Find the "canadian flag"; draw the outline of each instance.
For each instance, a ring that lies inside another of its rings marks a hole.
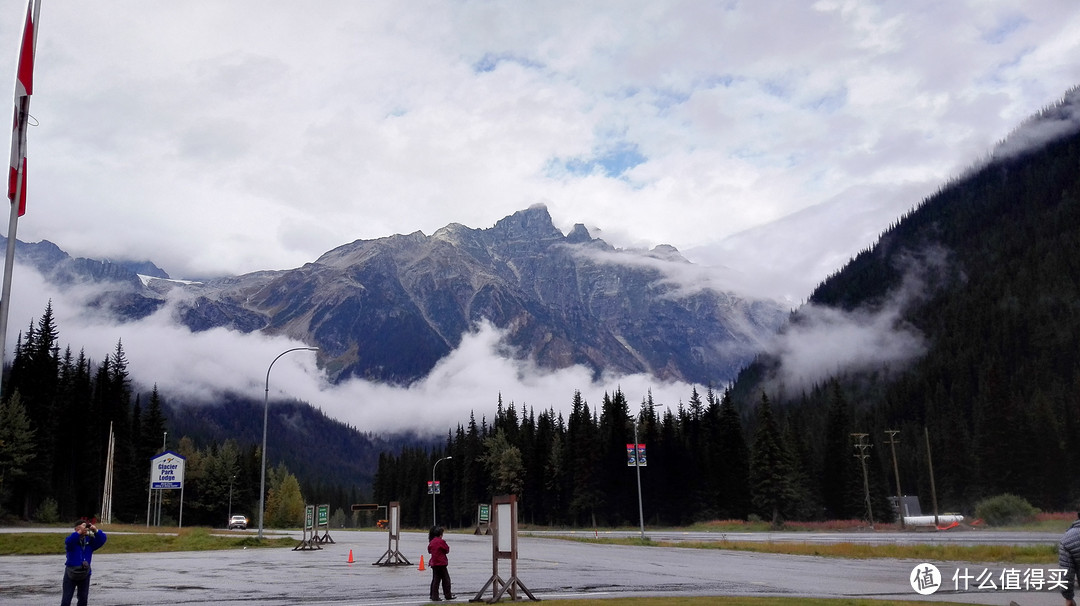
[[[14,203],[17,196],[19,205],[18,216],[25,214],[26,193],[26,136],[29,114],[30,97],[33,91],[33,77],[35,42],[35,24],[38,14],[39,6],[35,6],[35,0],[29,0],[19,57],[15,87],[13,128],[10,160],[8,198]]]

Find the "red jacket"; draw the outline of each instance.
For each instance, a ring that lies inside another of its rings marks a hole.
[[[437,536],[430,541],[428,547],[428,551],[431,556],[429,563],[432,566],[447,566],[448,562],[447,555],[450,550],[449,546],[442,537]]]

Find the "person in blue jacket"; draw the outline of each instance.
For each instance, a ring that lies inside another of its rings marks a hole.
[[[90,521],[80,520],[74,525],[74,531],[65,540],[66,559],[61,606],[70,606],[73,596],[77,593],[77,606],[87,606],[91,572],[91,562],[94,552],[105,544],[107,539],[106,533],[98,528]]]

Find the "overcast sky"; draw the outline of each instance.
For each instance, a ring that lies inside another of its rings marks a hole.
[[[800,304],[819,281],[836,270],[911,207],[982,158],[1027,116],[1055,102],[1080,79],[1080,5],[1075,0],[733,1],[456,2],[241,0],[172,2],[43,0],[29,146],[28,211],[18,225],[19,240],[50,240],[75,256],[152,260],[178,279],[297,267],[342,243],[420,230],[428,234],[453,221],[480,229],[535,203],[544,203],[563,231],[580,222],[617,247],[674,245],[722,287]],[[25,1],[5,0],[0,15],[1,73],[13,76]],[[56,310],[68,323],[59,327],[78,349],[90,333],[78,310]],[[260,354],[272,358],[282,343],[270,342]],[[102,350],[119,335],[102,330]],[[12,332],[28,321],[15,310]],[[491,332],[480,331],[473,346],[481,347]]]

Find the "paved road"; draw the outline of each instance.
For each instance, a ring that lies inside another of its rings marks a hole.
[[[864,597],[883,599],[917,599],[985,604],[1059,605],[1063,602],[1056,591],[1003,591],[1001,569],[974,564],[936,563],[941,573],[941,590],[927,597],[920,596],[910,587],[909,576],[919,562],[904,560],[854,560],[677,548],[601,545],[522,536],[519,541],[518,579],[540,599],[666,595],[722,595]],[[107,546],[95,556],[91,602],[118,606],[189,605],[237,606],[253,604],[276,606],[305,605],[399,606],[425,603],[430,572],[417,570],[426,546],[426,534],[404,533],[400,549],[412,565],[389,567],[371,565],[388,550],[387,534],[339,530],[332,535],[337,542],[317,551],[263,549],[157,554],[110,554]],[[58,602],[62,562],[61,556],[4,556],[0,558],[0,602],[8,606],[38,605]],[[491,537],[448,533],[450,569],[459,603],[474,597],[492,576]],[[954,591],[953,575],[969,576],[969,591]],[[974,590],[976,575],[995,582],[996,589]],[[510,578],[507,562],[500,567],[500,578]],[[1015,566],[1016,574],[1031,573],[1033,567]],[[346,562],[352,550],[354,564]],[[490,588],[482,597],[492,597]]]
[[[716,542],[720,541],[743,542],[810,543],[830,544],[851,543],[882,545],[886,544],[979,545],[995,544],[1006,545],[1023,545],[1056,544],[1064,530],[1052,533],[978,530],[920,531],[901,532],[897,531],[793,532],[706,532],[646,529],[645,537],[655,541],[670,542]],[[521,531],[523,535],[543,537],[634,538],[640,537],[640,531],[548,530]]]

